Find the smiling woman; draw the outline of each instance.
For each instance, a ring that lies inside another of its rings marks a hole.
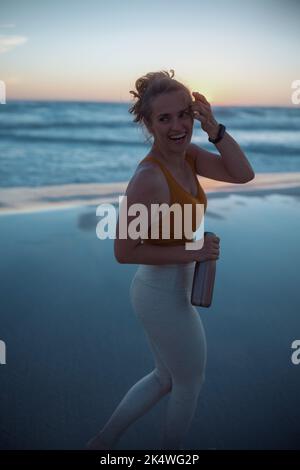
[[[195,412],[200,391],[205,377],[206,359],[206,338],[200,315],[191,303],[191,293],[195,262],[219,258],[219,238],[215,236],[206,237],[202,249],[187,249],[185,236],[174,240],[174,221],[168,236],[154,240],[145,239],[118,238],[120,218],[119,216],[114,247],[115,257],[119,263],[140,264],[130,286],[130,296],[132,307],[146,334],[155,364],[154,369],[132,386],[102,429],[88,444],[89,449],[111,449],[129,425],[145,413],[166,394],[170,394],[162,434],[162,449],[181,449]],[[149,215],[154,204],[189,205],[193,231],[197,230],[200,220],[194,217],[196,205],[202,204],[206,210],[207,199],[196,177],[194,161],[188,151],[193,131],[194,118],[192,108],[193,102],[191,94],[185,85],[175,80],[166,72],[154,72],[136,80],[137,92],[131,91],[138,100],[129,111],[135,115],[134,121],[144,125],[153,139],[153,144],[148,156],[142,159],[128,185],[126,192],[128,208],[137,203],[145,205]],[[136,215],[126,218],[128,226]]]
[[[151,121],[145,121],[148,130],[154,138],[154,142],[150,154],[160,156],[166,160],[172,158],[172,165],[178,168],[182,167],[187,146],[191,139],[193,131],[193,118],[191,108],[192,105],[189,98],[186,94],[184,90],[174,90],[152,98],[152,106]],[[168,109],[167,113],[162,111]]]
[[[155,365],[154,369],[132,386],[102,429],[88,444],[89,449],[111,449],[130,424],[143,415],[166,394],[170,394],[162,434],[162,449],[182,449],[184,439],[190,427],[197,405],[199,395],[205,378],[206,360],[206,338],[200,315],[191,302],[191,293],[196,261],[215,260],[219,258],[219,237],[212,233],[206,236],[200,249],[198,244],[192,249],[186,249],[186,233],[182,231],[179,239],[174,237],[175,227],[174,217],[170,222],[171,230],[162,234],[163,219],[159,219],[159,237],[153,240],[151,231],[144,236],[119,238],[119,225],[124,223],[119,212],[114,249],[115,258],[118,262],[139,265],[130,287],[130,296],[132,307],[145,332]],[[247,159],[238,145],[215,120],[209,104],[203,95],[194,91],[194,101],[189,89],[166,72],[150,72],[136,81],[136,91],[130,91],[138,100],[128,111],[136,116],[134,121],[145,127],[153,141],[149,154],[141,160],[126,189],[127,205],[129,209],[141,204],[145,205],[148,214],[152,214],[153,205],[167,204],[171,208],[175,202],[184,207],[189,206],[189,215],[193,232],[197,232],[203,220],[195,216],[199,205],[206,211],[207,201],[206,196],[196,176],[197,173],[216,179],[233,182],[245,182],[253,178],[253,171]],[[200,121],[202,128],[221,151],[221,157],[191,144],[194,122],[194,118]],[[126,218],[126,232],[137,213]],[[148,219],[147,228],[151,225]],[[184,219],[178,222],[183,225]]]
[[[180,171],[184,170],[184,162],[185,152],[192,136],[194,119],[192,105],[193,107],[193,99],[190,91],[187,86],[174,79],[166,71],[162,72],[150,73],[136,81],[136,86],[138,93],[132,90],[129,92],[138,98],[137,102],[130,108],[129,112],[135,114],[134,122],[139,122],[148,132],[150,137],[154,137],[154,140],[151,151],[151,155],[167,160],[172,159],[171,163],[174,168]],[[174,74],[174,70],[170,71]]]

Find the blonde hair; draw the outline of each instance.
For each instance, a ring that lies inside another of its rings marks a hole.
[[[192,103],[192,97],[191,92],[187,86],[173,78],[174,74],[174,70],[170,68],[171,75],[166,71],[150,72],[136,80],[135,85],[136,91],[130,89],[130,92],[137,100],[129,110],[129,112],[135,116],[133,122],[139,123],[143,126],[144,124],[149,131],[147,124],[151,124],[152,112],[151,101],[160,94],[175,91],[184,91],[189,97]]]

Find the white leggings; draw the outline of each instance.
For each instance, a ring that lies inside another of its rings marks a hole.
[[[195,262],[184,264],[158,265],[139,265],[131,284],[130,291],[130,297],[133,309],[137,317],[144,329],[149,346],[154,356],[155,366],[154,370],[134,384],[124,397],[103,429],[104,433],[111,438],[111,443],[119,438],[128,426],[145,413],[166,394],[170,392],[162,433],[162,449],[183,449],[183,440],[188,431],[194,415],[200,390],[205,377],[206,355],[206,341],[203,326],[198,311],[190,302],[190,298]]]

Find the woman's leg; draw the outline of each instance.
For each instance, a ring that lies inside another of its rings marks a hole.
[[[155,362],[155,369],[141,379],[130,388],[98,435],[90,441],[89,448],[96,448],[111,449],[116,443],[119,438],[130,425],[145,413],[164,396],[171,390],[171,376],[168,370],[165,366],[158,353],[155,346],[148,337],[150,349],[152,350]]]
[[[206,345],[205,336],[201,320],[197,311],[190,303],[190,296],[176,289],[171,292],[149,286],[136,279],[131,288],[131,299],[134,310],[143,326],[155,359],[156,368],[149,374],[144,377],[129,390],[99,434],[92,442],[90,448],[111,449],[126,428],[148,410],[167,393],[171,390],[163,432],[163,449],[179,449],[191,423],[197,404],[198,397],[204,378],[206,359]]]
[[[190,303],[189,297],[176,292],[169,294],[158,294],[149,307],[152,312],[147,313],[145,307],[141,318],[146,331],[172,377],[172,387],[167,407],[163,431],[162,449],[180,449],[183,444],[183,440],[187,433],[196,409],[199,393],[205,376],[206,358],[206,341],[204,329],[198,312]]]
[[[201,320],[196,310],[191,306],[191,311],[181,326],[181,328],[175,328],[166,335],[162,332],[155,337],[155,341],[171,372],[173,385],[167,407],[162,439],[162,449],[182,449],[183,441],[189,429],[196,410],[199,394],[203,383],[205,379],[206,355],[206,342],[205,335]]]

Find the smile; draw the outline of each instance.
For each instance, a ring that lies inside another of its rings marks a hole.
[[[178,136],[169,137],[169,139],[176,143],[183,143],[185,141],[187,134],[187,133],[178,134]]]

